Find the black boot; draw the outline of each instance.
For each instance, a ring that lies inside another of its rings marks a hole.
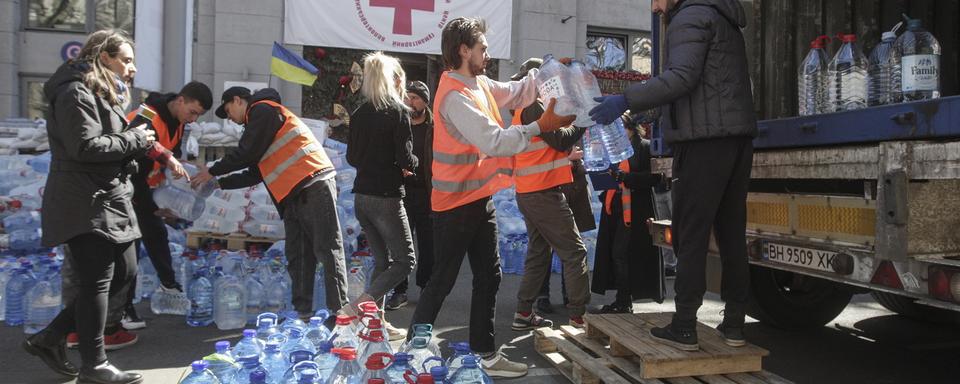
[[[698,338],[695,328],[691,327],[679,327],[673,322],[664,327],[657,327],[651,328],[650,333],[656,341],[666,344],[685,351],[695,351],[699,350]]]
[[[106,362],[94,368],[83,367],[80,371],[77,384],[138,384],[142,383],[142,375],[138,373],[128,372],[122,371],[117,368],[108,362]]]
[[[24,350],[32,355],[39,357],[47,366],[57,373],[67,376],[75,377],[79,374],[77,368],[67,359],[65,349],[65,338],[57,342],[50,342],[51,336],[49,331],[45,330],[31,336],[22,342],[22,346]]]

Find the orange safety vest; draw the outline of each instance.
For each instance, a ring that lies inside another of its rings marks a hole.
[[[451,92],[458,92],[470,98],[474,103],[492,122],[502,127],[502,120],[499,113],[497,104],[484,81],[478,80],[479,87],[483,90],[486,103],[481,102],[479,96],[470,91],[462,82],[450,77],[446,71],[441,77],[434,103],[434,133],[433,146],[431,207],[433,211],[447,211],[483,198],[488,197],[512,184],[512,157],[490,157],[480,152],[478,148],[470,143],[453,127],[447,127],[440,115],[440,107],[447,94]]]
[[[310,129],[295,115],[282,105],[273,101],[263,100],[249,105],[265,104],[278,109],[280,114],[284,117],[284,123],[275,136],[271,144],[258,162],[258,167],[265,185],[275,201],[280,202],[286,197],[295,186],[307,177],[313,174],[333,167],[332,163]],[[243,120],[248,121],[248,114]]]
[[[151,120],[151,124],[156,133],[156,141],[168,150],[173,151],[173,149],[180,141],[182,137],[184,125],[181,123],[176,129],[171,139],[168,125],[163,120],[158,113],[154,112],[154,116]],[[147,184],[152,188],[156,188],[166,179],[163,170],[163,165],[159,162],[154,161],[153,168],[148,174],[147,179]],[[130,112],[127,116],[127,120],[131,121],[140,113],[140,109],[144,107],[142,104],[138,109]]]
[[[514,156],[514,179],[516,183],[516,192],[525,193],[540,191],[560,185],[573,182],[571,164],[565,153],[553,149],[543,140],[539,136],[535,136],[524,151]],[[516,109],[511,125],[522,125],[521,117],[522,109]]]
[[[630,227],[632,220],[632,203],[631,190],[622,183],[620,183],[622,202],[623,219],[625,226]],[[605,199],[606,212],[608,215],[612,215],[612,206],[613,198],[616,193],[617,189],[607,190],[607,193]],[[630,172],[630,168],[628,159],[624,159],[619,165],[621,170],[626,173]]]

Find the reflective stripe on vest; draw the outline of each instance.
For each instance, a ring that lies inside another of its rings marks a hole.
[[[627,188],[621,181],[620,186],[620,190],[622,191],[621,198],[624,224],[629,227],[632,221],[632,201],[631,190]],[[612,215],[612,206],[613,198],[617,191],[618,190],[613,189],[607,191],[605,198],[605,210],[608,215]],[[630,173],[630,168],[628,159],[622,161],[619,165],[620,170],[626,173]]]
[[[326,169],[332,168],[332,164],[322,147],[313,134],[298,117],[283,106],[275,102],[264,100],[251,104],[250,108],[258,104],[264,104],[269,105],[277,109],[284,119],[284,123],[275,136],[273,141],[259,161],[258,166],[264,183],[275,201],[280,202],[285,198],[296,185],[309,176]],[[246,127],[246,129],[257,129],[261,127]],[[244,121],[249,120],[246,115]]]
[[[538,136],[532,139],[530,144],[520,153],[514,156],[515,165],[514,179],[518,193],[527,193],[545,190],[556,186],[573,182],[571,164],[566,154],[551,147]],[[521,116],[522,110],[515,110],[512,125],[522,125]]]
[[[156,133],[156,141],[168,150],[173,151],[182,138],[184,124],[181,123],[174,132],[174,137],[170,137],[169,127],[159,114],[154,111],[151,121],[151,125]],[[162,184],[165,179],[163,171],[163,166],[158,162],[154,161],[153,167],[147,176],[147,183],[151,188],[155,188]],[[141,107],[127,114],[127,118],[128,122],[133,120],[140,112],[144,105],[141,105]],[[148,106],[146,107],[155,109],[157,107]]]
[[[496,102],[483,79],[478,78],[477,83],[483,94],[477,95],[462,83],[445,72],[441,77],[434,103],[434,137],[432,145],[433,160],[431,165],[432,179],[431,208],[435,211],[447,211],[491,195],[512,184],[513,162],[512,157],[490,157],[482,154],[478,148],[467,141],[454,126],[447,126],[440,116],[440,108],[446,96],[452,92],[458,92],[471,100],[475,105],[490,121],[492,125],[503,126]]]

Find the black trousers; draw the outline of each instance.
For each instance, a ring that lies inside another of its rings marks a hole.
[[[76,331],[79,338],[79,350],[83,366],[94,367],[106,361],[103,337],[108,308],[108,300],[124,300],[136,275],[136,253],[133,242],[114,243],[96,234],[90,233],[75,237],[67,242],[70,250],[67,254],[73,267],[76,280],[76,295],[52,321],[45,330],[44,343],[54,344],[65,339],[68,333]]]
[[[746,251],[745,229],[746,215],[746,200],[752,164],[752,140],[748,138],[726,138],[673,144],[674,155],[673,172],[673,213],[674,247],[678,260],[675,284],[676,298],[676,313],[673,320],[675,326],[690,329],[696,325],[696,313],[702,303],[706,289],[705,266],[711,230],[715,233],[719,248],[722,268],[722,280],[721,297],[726,303],[724,321],[731,325],[742,325],[745,307],[749,293],[749,270]]]
[[[140,231],[142,235],[141,241],[156,271],[160,282],[167,287],[172,287],[177,284],[173,267],[166,226],[163,220],[154,213],[159,209],[153,199],[151,190],[145,180],[137,176],[133,177],[134,193],[133,199],[134,209],[137,216]]]
[[[473,350],[480,355],[496,351],[494,339],[494,325],[496,298],[502,276],[500,260],[497,248],[498,244],[494,202],[488,197],[445,212],[434,212],[433,225],[434,231],[434,263],[431,277],[420,297],[411,324],[434,324],[445,299],[451,291],[458,277],[461,265],[465,256],[468,258],[473,275],[470,314],[469,342]]]
[[[415,235],[417,253],[416,284],[422,289],[426,287],[432,273],[434,253],[433,236],[433,228],[431,215],[429,191],[421,188],[407,188],[404,200],[410,226]],[[395,293],[407,293],[409,282],[405,279],[395,287]]]

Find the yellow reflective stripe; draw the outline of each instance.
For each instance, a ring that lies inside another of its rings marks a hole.
[[[304,157],[308,155],[322,150],[322,146],[316,142],[312,142],[312,143],[299,149],[293,153],[291,157],[287,159],[267,175],[264,175],[263,179],[265,183],[269,185],[282,175],[283,172],[288,168]]]
[[[308,129],[300,125],[295,125],[294,127],[275,140],[268,148],[267,150],[261,158],[262,161],[267,158],[277,151],[284,147],[287,143],[301,135],[308,135],[312,136],[312,132]]]
[[[548,147],[548,145],[545,141],[539,140],[541,141],[532,142],[520,153],[528,153],[537,151],[542,150]]]
[[[434,151],[433,152],[433,160],[442,163],[452,165],[467,165],[479,162],[480,156],[474,153],[460,154],[452,154]]]
[[[495,177],[501,174],[507,176],[511,176],[514,170],[507,168],[499,168],[490,175],[482,179],[472,180],[468,180],[460,182],[457,182],[438,180],[435,176],[432,180],[433,188],[441,192],[458,193],[471,191],[479,189],[491,181]]]
[[[561,168],[570,165],[570,161],[565,158],[560,159],[556,160],[550,162],[527,167],[523,167],[516,170],[515,175],[519,177],[524,176],[545,172],[552,170]]]

